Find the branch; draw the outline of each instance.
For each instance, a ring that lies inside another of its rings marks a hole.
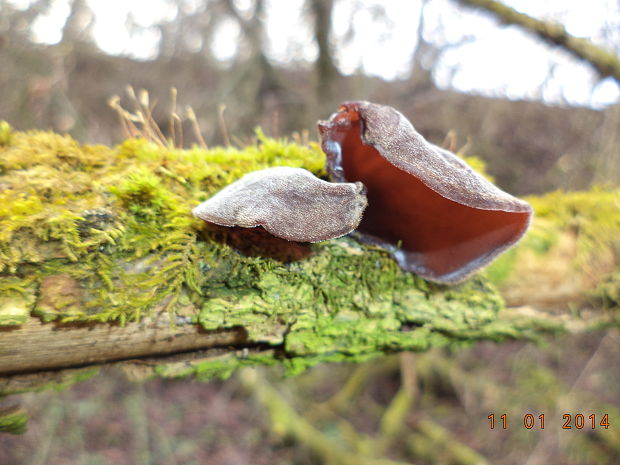
[[[32,372],[39,370],[51,370],[125,360],[183,352],[203,350],[216,347],[234,347],[247,342],[247,335],[242,328],[232,328],[220,331],[204,332],[197,324],[178,324],[172,327],[167,313],[157,318],[146,318],[139,322],[126,324],[123,328],[116,324],[65,324],[43,323],[39,318],[30,317],[27,322],[17,327],[0,327],[0,374]]]
[[[589,40],[572,36],[560,24],[540,20],[518,12],[512,8],[500,2],[492,0],[457,0],[462,4],[483,9],[490,13],[504,23],[517,25],[550,43],[562,47],[579,59],[587,62],[594,67],[602,78],[612,77],[620,83],[620,59],[613,53],[594,44]]]
[[[74,369],[106,363],[139,359],[144,373],[164,377],[184,376],[227,377],[239,366],[281,364],[291,374],[321,362],[360,361],[397,351],[422,351],[441,346],[457,346],[479,340],[531,339],[558,332],[580,332],[619,323],[618,311],[584,310],[577,314],[566,305],[553,312],[543,311],[526,298],[549,276],[555,289],[564,279],[581,298],[601,281],[601,273],[593,274],[591,264],[611,252],[597,249],[581,261],[577,272],[569,262],[561,262],[562,274],[543,267],[565,256],[563,236],[583,237],[583,244],[615,244],[618,236],[617,191],[543,198],[535,205],[541,221],[523,242],[524,248],[497,262],[504,280],[495,278],[520,307],[505,309],[502,297],[482,274],[452,288],[433,284],[400,269],[386,250],[359,243],[353,236],[309,245],[280,240],[259,229],[223,229],[194,220],[189,211],[201,201],[246,172],[276,165],[301,166],[322,175],[325,157],[317,148],[268,139],[258,132],[260,143],[241,148],[179,151],[132,138],[117,147],[81,146],[68,137],[42,132],[15,133],[5,124],[0,129],[0,375],[13,377],[44,370]],[[574,286],[572,279],[586,269],[589,285]],[[0,393],[14,390],[15,383],[0,379]],[[532,250],[540,257],[541,268],[533,270]],[[615,280],[609,284],[608,299],[614,300]],[[33,386],[28,378],[16,386]],[[507,268],[519,271],[510,278]],[[492,266],[488,275],[499,274]]]
[[[257,372],[245,370],[241,372],[240,380],[245,389],[254,395],[263,408],[267,411],[271,419],[272,428],[277,435],[288,436],[300,443],[308,446],[313,452],[327,463],[342,465],[356,465],[360,463],[371,465],[405,465],[405,463],[371,455],[367,453],[361,454],[357,451],[342,444],[342,441],[336,441],[318,429],[291,408],[283,399],[282,395],[262,379]]]

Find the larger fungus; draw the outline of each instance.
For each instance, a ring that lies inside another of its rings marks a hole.
[[[448,283],[460,281],[518,241],[528,228],[533,210],[529,204],[501,190],[477,173],[455,155],[426,141],[401,113],[390,107],[363,101],[344,103],[329,120],[319,122],[322,148],[327,155],[327,168],[332,180],[340,182],[362,182],[367,189],[368,205],[358,229],[367,240],[389,248],[402,268],[435,282]]]

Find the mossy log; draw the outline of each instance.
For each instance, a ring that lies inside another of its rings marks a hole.
[[[0,392],[15,392],[41,383],[38,371],[70,369],[126,360],[156,376],[228,376],[238,365],[281,364],[292,374],[321,361],[360,361],[392,351],[421,351],[435,346],[460,345],[483,339],[529,338],[560,331],[577,331],[618,323],[617,310],[569,312],[565,304],[550,311],[531,305],[532,287],[521,289],[522,273],[537,273],[535,283],[586,276],[574,290],[580,299],[602,283],[607,302],[617,305],[617,278],[613,278],[617,263],[620,222],[617,191],[603,190],[585,194],[582,200],[560,194],[535,202],[539,216],[522,247],[501,257],[489,270],[453,287],[434,285],[401,270],[385,250],[360,243],[355,236],[314,244],[297,244],[274,238],[259,228],[250,230],[213,227],[191,217],[190,210],[217,190],[250,171],[271,166],[300,166],[324,177],[324,157],[317,145],[269,139],[258,132],[256,142],[242,149],[227,148],[179,150],[132,138],[116,147],[81,146],[69,137],[43,132],[14,133],[7,124],[0,125],[0,376]],[[563,247],[566,235],[573,239],[573,256],[564,256],[562,272],[546,270],[547,258]],[[506,308],[495,281],[520,306]],[[592,274],[592,267],[602,255],[607,261]]]

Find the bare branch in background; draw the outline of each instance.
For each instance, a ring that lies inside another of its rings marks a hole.
[[[587,39],[575,37],[569,34],[562,25],[549,21],[540,20],[519,12],[500,2],[492,0],[457,0],[462,4],[483,9],[490,13],[504,23],[517,25],[534,34],[546,41],[562,47],[578,58],[587,62],[594,67],[602,78],[611,76],[620,83],[620,59],[613,53],[596,45]]]
[[[44,15],[49,11],[51,4],[48,0],[38,0],[32,3],[25,10],[20,10],[6,0],[0,0],[0,32],[14,38],[16,43],[25,36],[27,38],[30,31],[29,27],[23,27],[33,23],[39,16]]]
[[[91,34],[94,21],[93,13],[85,0],[73,0],[71,4],[71,9],[64,26],[62,30],[62,43],[88,42],[91,41]]]
[[[240,85],[244,85],[247,89],[249,101],[254,103],[254,115],[260,115],[263,110],[265,101],[270,95],[278,92],[281,87],[276,71],[270,62],[266,54],[266,42],[263,18],[265,7],[265,0],[256,0],[254,4],[254,11],[250,18],[244,18],[232,0],[219,0],[226,12],[232,16],[239,24],[247,41],[250,51],[247,68],[240,79]]]
[[[170,18],[152,26],[158,29],[160,33],[159,52],[159,57],[177,57],[188,53],[212,63],[216,61],[212,54],[210,46],[216,33],[217,26],[225,16],[225,13],[219,4],[206,0],[196,0],[189,9],[187,2],[178,2],[174,5],[176,13]],[[142,28],[130,14],[131,27],[138,30]]]
[[[425,18],[425,9],[429,0],[423,0],[420,6],[420,10],[417,27],[417,44],[412,56],[411,65],[412,72],[411,77],[413,92],[420,94],[426,91],[434,86],[432,78],[432,71],[436,64],[442,51],[424,38]]]

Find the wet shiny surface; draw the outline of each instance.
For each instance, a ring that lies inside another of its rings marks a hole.
[[[395,245],[400,243],[402,250],[394,254],[403,267],[430,279],[449,282],[459,279],[488,261],[488,257],[512,242],[523,233],[529,221],[529,212],[519,213],[479,209],[457,203],[442,196],[425,185],[423,181],[394,166],[381,156],[375,148],[363,144],[360,134],[362,122],[358,114],[348,111],[337,114],[329,128],[329,143],[340,145],[340,154],[335,151],[328,155],[328,163],[333,165],[341,162],[342,174],[347,182],[360,181],[367,187],[368,205],[358,230],[384,242]],[[331,171],[337,170],[336,166],[331,166]]]

